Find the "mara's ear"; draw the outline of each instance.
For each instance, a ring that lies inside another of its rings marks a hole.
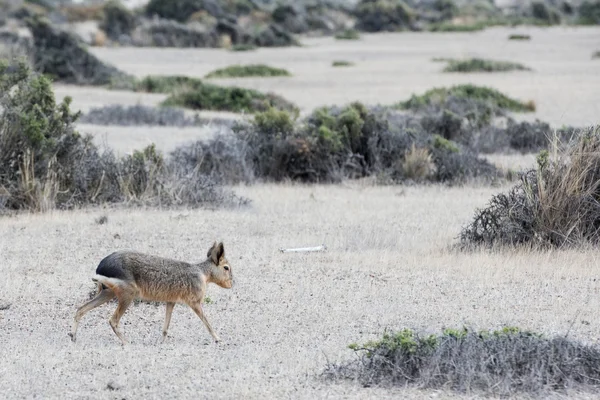
[[[223,242],[220,242],[217,247],[216,249],[216,253],[217,259],[218,260],[217,264],[217,266],[223,257],[224,259],[225,253]]]
[[[213,257],[214,254],[215,256],[215,251],[217,247],[217,242],[213,242],[215,243],[209,248],[207,255],[207,258],[211,258],[213,261],[213,262],[215,261]],[[215,263],[217,263],[216,261]]]

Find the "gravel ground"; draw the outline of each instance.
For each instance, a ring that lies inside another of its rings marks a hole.
[[[508,252],[456,254],[447,249],[476,207],[483,206],[495,188],[373,187],[359,183],[345,186],[259,186],[235,188],[254,200],[250,208],[212,211],[98,209],[4,218],[0,227],[0,303],[11,306],[0,311],[0,391],[6,399],[36,398],[55,399],[270,398],[456,398],[453,393],[412,389],[363,388],[353,382],[329,383],[317,378],[328,360],[341,361],[355,357],[346,345],[376,338],[386,329],[409,327],[425,332],[465,325],[483,329],[514,325],[552,335],[570,332],[571,337],[593,343],[599,340],[598,251]],[[185,306],[176,306],[166,344],[159,344],[165,307],[142,303],[129,308],[122,321],[124,333],[130,344],[122,348],[107,323],[115,303],[95,309],[83,318],[76,343],[71,343],[67,334],[76,308],[83,303],[94,286],[90,279],[99,260],[116,249],[129,248],[183,260],[202,260],[213,240],[223,240],[236,282],[231,291],[211,286],[207,292],[213,303],[204,306],[208,318],[224,342],[215,345],[197,317]],[[327,243],[328,252],[309,254],[280,254],[279,247],[315,245]],[[100,226],[93,221],[104,214],[109,220]],[[591,397],[584,394],[570,393],[569,397]]]

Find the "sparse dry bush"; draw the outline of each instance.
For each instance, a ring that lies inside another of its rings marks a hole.
[[[542,151],[538,157],[538,167],[523,174],[518,184],[507,193],[501,193],[493,197],[487,207],[477,211],[473,221],[463,229],[460,236],[462,246],[467,247],[474,245],[496,246],[494,245],[569,246],[600,242],[600,207],[598,201],[600,197],[600,126],[580,132],[568,143],[561,143],[556,140],[551,152]]]
[[[131,33],[131,40],[134,45],[142,47],[172,47],[195,48],[214,48],[219,47],[220,40],[218,33],[214,30],[204,29],[194,25],[181,23],[174,20],[162,19],[156,20],[146,20],[141,22]]]
[[[187,126],[199,126],[207,123],[198,117],[188,117],[183,110],[169,107],[153,107],[141,105],[128,106],[116,105],[111,105],[99,108],[93,108],[79,118],[79,122],[100,125],[108,125],[131,126],[147,125],[156,126],[176,126],[180,127]]]
[[[506,327],[499,330],[477,332],[466,329],[445,329],[441,335],[422,335],[407,329],[393,333],[385,333],[382,339],[361,345],[353,344],[348,346],[360,355],[358,359],[344,364],[329,364],[323,375],[327,379],[349,379],[356,380],[365,386],[400,386],[413,385],[420,388],[447,389],[465,393],[480,393],[493,396],[512,396],[525,393],[541,395],[556,391],[563,392],[570,390],[597,390],[600,380],[600,372],[596,366],[600,361],[600,351],[597,347],[580,343],[562,336],[547,338],[539,334],[512,327]]]
[[[166,159],[152,146],[122,158],[117,158],[109,151],[100,152],[89,136],[83,137],[74,130],[74,123],[80,115],[70,111],[70,99],[66,98],[62,103],[57,104],[48,78],[31,72],[24,62],[11,64],[2,61],[0,70],[0,212],[16,210],[44,211],[56,208],[65,209],[87,204],[101,204],[105,202],[167,206],[183,205],[190,206],[239,204],[245,201],[217,185],[211,178],[196,171],[189,171],[175,161]]]

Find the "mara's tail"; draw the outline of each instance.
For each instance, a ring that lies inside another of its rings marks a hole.
[[[131,276],[125,268],[123,268],[123,264],[121,256],[117,253],[112,253],[100,262],[96,270],[96,274],[92,279],[98,286],[100,290],[107,288],[112,288],[130,280]]]

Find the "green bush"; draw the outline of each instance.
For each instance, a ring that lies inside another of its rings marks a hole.
[[[492,88],[477,86],[469,84],[451,86],[450,88],[435,88],[430,90],[419,96],[413,95],[408,101],[399,103],[397,107],[404,109],[418,109],[430,105],[443,102],[450,96],[459,98],[472,99],[490,103],[495,107],[510,111],[520,112],[535,111],[535,105],[532,101],[528,102],[523,102],[511,98]]]
[[[531,4],[531,10],[533,18],[537,20],[541,21],[546,24],[551,25],[560,24],[561,20],[561,16],[559,12],[555,9],[548,6],[545,2],[541,1],[533,1]]]
[[[199,87],[171,94],[162,104],[164,106],[176,106],[188,108],[196,110],[214,110],[236,112],[244,112],[253,113],[261,111],[266,111],[269,107],[273,107],[284,110],[293,111],[297,110],[296,106],[279,96],[272,94],[264,94],[255,90],[233,87],[223,87],[210,84],[202,83]]]
[[[522,34],[511,34],[508,39],[510,40],[527,41],[531,40],[531,36],[530,35]]]
[[[600,59],[600,51],[597,51],[592,54],[592,59]]]
[[[258,48],[256,45],[250,44],[236,44],[232,46],[230,50],[236,52],[253,51],[257,49]]]
[[[578,9],[579,23],[587,25],[595,25],[600,24],[600,1],[585,1],[581,3]]]
[[[151,17],[157,15],[162,18],[175,20],[180,22],[184,22],[194,13],[204,9],[204,0],[150,0],[146,6],[146,14]]]
[[[341,60],[337,60],[332,62],[332,66],[335,67],[345,67],[354,66],[354,63],[349,61]]]
[[[519,63],[472,58],[467,60],[449,60],[448,65],[444,68],[443,72],[459,72],[463,73],[472,72],[504,72],[520,70],[521,71],[530,71],[531,69]]]
[[[182,90],[194,90],[200,88],[203,84],[200,79],[184,76],[179,76],[148,76],[134,83],[134,90],[137,91],[152,93],[169,93]]]
[[[441,15],[442,20],[451,20],[459,15],[459,9],[453,0],[435,0],[432,6],[434,10],[438,11]]]
[[[275,109],[271,107],[266,111],[258,113],[254,116],[254,125],[262,134],[271,135],[278,135],[289,136],[294,130],[294,119],[288,111]]]
[[[480,22],[469,24],[457,24],[445,22],[439,23],[434,23],[429,26],[429,30],[433,32],[474,32],[483,30],[490,25],[485,22]]]
[[[386,332],[380,340],[368,342],[362,345],[352,344],[347,346],[358,354],[358,359],[340,364],[329,364],[324,374],[326,378],[358,380],[365,387],[382,385],[404,387],[411,385],[415,387],[457,391],[462,393],[479,394],[496,397],[514,397],[518,394],[529,393],[550,397],[548,392],[557,391],[565,392],[572,389],[597,391],[599,385],[600,373],[595,366],[600,362],[600,351],[597,346],[583,344],[567,338],[563,335],[548,339],[540,334],[511,326],[491,331],[477,331],[466,329],[444,329],[441,334],[421,335],[409,329],[393,332]]]
[[[129,35],[135,27],[135,18],[132,12],[130,11],[117,0],[108,0],[103,7],[103,17],[99,26],[111,40],[118,40],[121,35]]]
[[[360,38],[360,33],[357,31],[353,29],[347,29],[340,32],[336,33],[335,38],[339,40],[359,40]]]
[[[284,69],[271,67],[263,64],[254,64],[250,65],[236,65],[218,69],[206,75],[205,78],[225,78],[248,77],[267,77],[288,76],[292,76],[288,71]]]
[[[354,12],[357,19],[357,28],[368,32],[391,31],[397,31],[411,29],[415,21],[416,14],[403,0],[360,0],[356,6]]]

